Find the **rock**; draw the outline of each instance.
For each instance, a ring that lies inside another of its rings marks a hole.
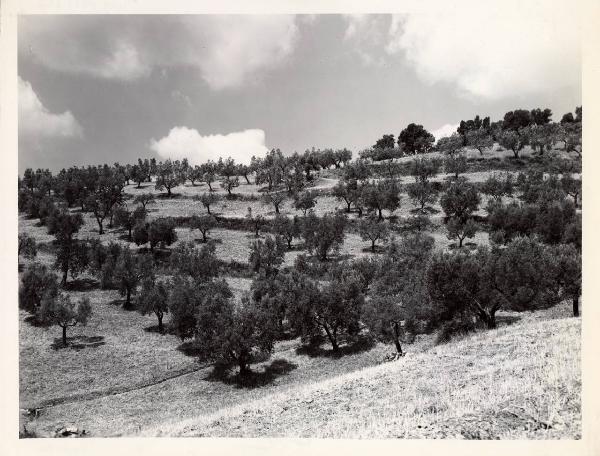
[[[75,426],[66,426],[59,428],[55,431],[54,436],[56,438],[72,438],[83,437],[87,436],[86,431],[81,429],[81,431]]]
[[[389,362],[396,361],[405,356],[406,353],[402,353],[392,352],[394,353],[389,353],[389,354],[385,356],[382,362]]]

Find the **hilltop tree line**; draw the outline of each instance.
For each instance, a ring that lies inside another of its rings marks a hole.
[[[491,122],[489,117],[482,118],[478,115],[469,120],[461,120],[456,132],[448,137],[436,138],[421,125],[411,123],[395,138],[393,134],[386,134],[376,141],[372,148],[361,152],[360,157],[379,161],[438,150],[452,155],[467,147],[477,149],[480,153],[497,143],[502,147],[513,152],[516,159],[525,146],[529,146],[538,153],[542,154],[551,149],[557,142],[562,142],[564,150],[568,152],[581,152],[582,118],[582,107],[577,107],[574,113],[565,113],[559,122],[552,122],[552,110],[538,108],[531,110],[519,109],[507,112],[501,120]]]

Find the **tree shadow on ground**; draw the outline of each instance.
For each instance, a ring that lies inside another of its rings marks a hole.
[[[386,250],[382,247],[384,246],[376,245],[375,248],[374,252],[371,247],[366,247],[361,249],[361,252],[365,253],[378,254],[386,252],[384,251]]]
[[[136,311],[136,302],[134,297],[132,296],[130,304],[130,306],[126,307],[125,304],[125,298],[120,298],[109,301],[110,306],[111,305],[120,307],[122,310],[130,312],[132,311]]]
[[[202,238],[195,238],[194,237],[193,242],[200,245],[207,245],[211,243],[218,244],[222,244],[223,240],[219,238],[207,237],[207,240],[205,241],[204,242]]]
[[[81,292],[90,291],[94,289],[99,288],[99,283],[96,279],[90,278],[76,278],[78,279],[73,279],[68,282],[67,283],[66,289],[70,291],[77,291]]]
[[[334,351],[327,340],[327,348],[321,346],[326,342],[323,337],[317,339],[308,344],[302,345],[296,349],[296,354],[301,355],[306,355],[310,357],[315,357],[338,358],[348,355],[358,354],[369,350],[375,347],[376,343],[374,339],[366,335],[360,335],[340,346],[338,350]]]
[[[244,375],[240,375],[236,370],[235,374],[231,374],[232,366],[216,364],[213,369],[204,380],[211,381],[217,381],[234,386],[237,388],[246,388],[250,389],[265,386],[271,383],[277,378],[288,374],[299,366],[282,358],[273,360],[270,364],[264,366],[263,371],[258,371],[252,370]]]
[[[453,250],[463,251],[470,250],[475,250],[478,248],[478,244],[473,242],[463,242],[462,248],[458,246],[460,245],[456,242],[454,242],[448,245],[448,249]]]
[[[35,316],[37,315],[30,315],[26,317],[25,317],[24,321],[34,327],[41,328],[47,328],[51,326],[51,325],[47,323],[42,321]]]
[[[421,208],[410,209],[409,213],[415,215],[421,215],[436,214],[441,212],[440,210],[435,208],[431,206],[425,206],[422,211]]]
[[[181,193],[177,193],[173,192],[169,195],[168,193],[160,193],[155,195],[155,197],[157,200],[161,199],[165,199],[167,200],[176,198],[180,198],[182,196]]]
[[[168,325],[164,324],[163,325],[163,332],[160,331],[159,328],[158,324],[154,324],[143,328],[145,332],[163,335],[173,335],[175,334],[173,330],[169,329]]]
[[[176,349],[183,354],[187,356],[194,357],[198,357],[202,354],[201,353],[199,349],[193,340],[191,341],[187,341],[180,344]],[[156,329],[156,332],[158,332],[158,329]]]
[[[512,324],[522,319],[521,318],[520,316],[510,315],[496,315],[496,322],[498,326],[507,326]]]
[[[51,346],[54,350],[67,349],[72,349],[78,351],[87,348],[95,348],[107,344],[104,340],[104,336],[75,336],[73,337],[67,337],[67,346],[63,346],[63,342],[61,337],[55,338]]]
[[[132,243],[133,241],[134,240],[130,239],[129,240],[128,231],[123,229],[122,232],[122,234],[118,236],[118,238],[119,240]]]

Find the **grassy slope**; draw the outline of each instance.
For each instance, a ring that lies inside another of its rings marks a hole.
[[[235,406],[189,420],[156,426],[145,431],[144,435],[256,437],[435,438],[581,438],[580,321],[572,318],[542,321],[529,319],[421,353],[410,355],[399,361],[372,367]]]

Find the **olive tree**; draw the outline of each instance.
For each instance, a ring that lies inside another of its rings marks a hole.
[[[33,263],[26,269],[21,278],[21,282],[19,288],[19,307],[24,310],[35,315],[41,306],[43,299],[47,296],[54,299],[58,294],[58,285],[56,275],[49,270],[46,266],[38,263]]]
[[[260,355],[262,360],[271,353],[277,332],[274,317],[247,297],[242,298],[241,303],[235,303],[232,299],[231,294],[206,294],[201,301],[197,313],[197,324],[195,334],[195,343],[202,358],[208,360],[230,364],[236,364],[239,368],[239,373],[242,378],[246,377],[250,372],[250,364]]]
[[[252,271],[256,273],[262,273],[268,277],[273,276],[277,274],[278,268],[283,262],[286,248],[283,238],[279,236],[268,236],[263,240],[259,239],[251,243],[250,247],[249,264]]]
[[[289,315],[292,325],[304,340],[311,339],[324,332],[335,353],[339,352],[340,346],[340,335],[355,335],[358,331],[361,313],[364,303],[364,295],[362,291],[362,284],[357,274],[349,273],[321,287],[306,277],[298,285],[302,287],[302,292],[297,300],[290,304]]]
[[[329,214],[319,217],[313,214],[309,214],[304,220],[303,225],[303,236],[307,249],[311,252],[313,252],[323,261],[327,260],[328,253],[333,250],[337,251],[343,243],[345,235],[344,231],[347,221],[346,217],[342,214],[337,214],[333,215]]]
[[[190,223],[190,227],[192,230],[197,229],[202,233],[202,242],[205,243],[208,241],[207,236],[210,231],[211,230],[216,227],[217,223],[216,219],[211,215],[203,215],[201,216],[192,216]]]
[[[389,236],[389,227],[385,222],[372,219],[374,218],[365,218],[359,222],[358,227],[359,234],[361,235],[362,240],[371,242],[371,251],[375,253],[376,247],[376,242],[380,239],[383,243]]]
[[[217,194],[210,192],[206,193],[204,193],[198,197],[198,199],[206,209],[208,214],[210,215],[211,214],[210,207],[215,204],[216,204],[220,201],[220,197]]]
[[[92,313],[89,298],[85,297],[80,299],[76,306],[68,295],[62,294],[56,297],[46,296],[42,302],[40,313],[41,319],[47,324],[52,325],[56,325],[62,328],[62,343],[65,348],[67,345],[67,328],[75,326],[78,324],[86,325]]]
[[[274,218],[272,226],[273,226],[273,232],[277,235],[281,236],[287,243],[288,249],[292,250],[292,245],[293,239],[301,235],[302,229],[300,220],[297,215],[292,218],[287,217],[280,214]]]
[[[158,330],[162,335],[164,332],[164,327],[163,322],[164,314],[169,312],[168,303],[168,293],[167,288],[163,282],[155,280],[151,278],[147,278],[142,281],[142,286],[137,298],[137,310],[144,315],[153,313],[156,315],[158,322]]]

